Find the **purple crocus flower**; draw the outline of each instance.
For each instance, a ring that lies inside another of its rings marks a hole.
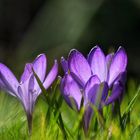
[[[61,91],[67,103],[72,107],[73,107],[71,100],[71,98],[74,102],[77,109],[78,110],[80,110],[82,97],[83,97],[84,101],[84,105],[86,108],[84,118],[84,128],[86,132],[88,129],[90,120],[93,113],[92,109],[89,104],[91,103],[95,105],[99,110],[101,109],[103,105],[107,105],[111,103],[120,98],[121,95],[124,88],[126,71],[127,61],[127,56],[125,51],[121,46],[115,54],[112,53],[105,56],[102,50],[97,46],[92,49],[88,55],[87,59],[78,51],[74,49],[70,52],[68,59],[69,60],[65,60],[62,56],[61,63],[64,70],[65,74],[61,81]],[[110,96],[108,94],[109,89],[112,89],[112,92]]]
[[[32,115],[34,108],[35,103],[38,96],[40,95],[41,91],[41,90],[33,74],[32,68],[40,79],[42,83],[46,90],[50,86],[55,79],[57,75],[58,71],[58,65],[56,59],[53,66],[48,75],[46,77],[46,73],[47,61],[45,54],[41,54],[32,62],[34,63],[27,63],[25,66],[24,71],[20,79],[20,81],[18,81],[14,75],[10,70],[8,67],[1,63],[0,64],[0,87],[6,91],[11,95],[17,98],[22,104],[26,113],[28,122],[29,129],[29,133],[31,131],[32,119]]]

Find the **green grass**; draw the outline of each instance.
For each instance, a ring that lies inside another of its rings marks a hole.
[[[140,98],[139,93],[140,88],[133,80],[129,80],[121,106],[116,104],[117,108],[115,111],[115,116],[111,109],[112,109],[111,105],[104,107],[103,112],[103,118],[97,111],[94,116],[91,123],[89,133],[85,135],[81,126],[83,110],[79,113],[73,110],[68,106],[60,95],[59,90],[52,91],[51,90],[44,94],[51,94],[50,98],[51,103],[48,104],[44,98],[49,98],[45,96],[44,97],[40,96],[37,101],[36,104],[33,116],[33,128],[31,136],[29,136],[28,131],[26,117],[23,109],[21,105],[15,98],[10,96],[3,92],[0,92],[0,140],[29,140],[27,139],[34,140],[59,140],[66,139],[70,140],[74,139],[83,140],[88,140],[92,139],[101,140],[132,140],[132,139],[136,140],[140,140]],[[120,112],[118,111],[120,107]],[[53,94],[50,92],[54,92]],[[55,94],[55,96],[51,95]]]

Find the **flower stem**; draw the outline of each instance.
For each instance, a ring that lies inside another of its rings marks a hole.
[[[30,137],[32,133],[32,115],[30,114],[27,115],[28,127],[28,131]]]

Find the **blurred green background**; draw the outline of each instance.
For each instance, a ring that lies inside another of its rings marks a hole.
[[[32,60],[40,53],[46,53],[50,66],[53,62],[53,59],[57,58],[59,60],[62,55],[66,57],[71,48],[78,48],[83,54],[87,55],[90,49],[97,44],[107,53],[111,48],[116,50],[119,46],[123,46],[126,50],[128,54],[129,59],[128,72],[128,77],[132,77],[139,80],[140,76],[140,27],[140,0],[11,0],[0,0],[0,61],[8,65],[18,76],[22,73],[25,63]]]

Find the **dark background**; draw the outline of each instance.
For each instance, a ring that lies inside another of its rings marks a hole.
[[[97,44],[107,53],[110,49],[116,50],[119,46],[123,46],[126,50],[128,54],[129,59],[128,72],[128,77],[136,78],[139,82],[140,76],[140,18],[140,0],[0,0],[0,61],[4,63],[10,67],[18,75],[20,75],[26,62],[31,61],[40,53],[46,53],[49,63],[49,68],[53,63],[53,59],[57,58],[59,60],[62,55],[67,56],[68,52],[73,48],[78,48],[85,56],[89,51],[89,50]]]

